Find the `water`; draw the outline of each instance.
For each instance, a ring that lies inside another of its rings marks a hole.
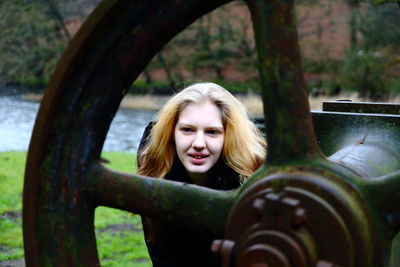
[[[33,127],[39,106],[39,102],[25,101],[18,96],[4,96],[0,98],[0,151],[27,151],[28,149]],[[103,151],[115,151],[136,152],[142,134],[149,121],[153,119],[154,115],[154,111],[137,110],[123,109],[119,109],[110,127],[105,143],[103,147]]]
[[[109,131],[102,151],[125,151],[136,152],[141,138],[143,134],[144,129],[153,118],[155,113],[152,111],[141,110],[119,109],[119,110],[114,118]]]

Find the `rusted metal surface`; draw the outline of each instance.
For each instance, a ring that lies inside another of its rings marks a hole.
[[[96,191],[88,174],[91,164],[97,164],[107,131],[123,97],[133,81],[163,45],[196,19],[228,1],[157,1],[103,1],[88,19],[74,38],[60,61],[51,82],[44,95],[35,125],[28,154],[24,187],[23,223],[25,255],[28,266],[74,266],[78,265],[93,266],[99,265],[93,223],[94,209],[98,205]]]
[[[225,266],[264,266],[376,266],[388,264],[390,241],[399,230],[397,218],[392,225],[387,224],[388,214],[396,213],[399,208],[393,208],[393,204],[382,210],[381,203],[371,203],[372,199],[380,201],[370,193],[366,196],[365,188],[373,189],[376,184],[372,179],[390,173],[396,173],[400,168],[398,118],[347,117],[346,121],[335,125],[328,120],[336,114],[315,115],[314,121],[320,119],[320,128],[326,130],[318,141],[326,146],[322,149],[328,151],[329,161],[325,161],[318,147],[313,130],[301,68],[297,37],[294,27],[293,4],[289,1],[247,1],[251,11],[259,61],[260,78],[262,83],[267,137],[269,148],[266,167],[254,176],[251,184],[245,186],[231,212],[225,233],[225,240],[217,240],[213,249],[221,254]],[[390,180],[400,182],[398,172]],[[285,199],[295,206],[283,204]],[[397,197],[391,196],[396,204]],[[361,111],[369,109],[365,106]],[[303,174],[304,170],[310,171]]]
[[[306,240],[315,240],[314,236],[323,237],[318,244],[308,244],[307,248],[314,248],[318,255],[325,253],[324,248],[332,249],[341,254],[313,260],[319,266],[387,266],[389,262],[389,252],[390,242],[400,230],[399,204],[400,152],[400,115],[359,114],[340,112],[324,112],[312,112],[317,138],[322,150],[329,160],[322,163],[317,161],[277,170],[281,175],[274,175],[265,177],[265,173],[258,178],[258,189],[249,190],[257,184],[245,187],[231,214],[240,215],[245,225],[241,225],[238,218],[230,217],[227,224],[232,231],[236,231],[238,235],[219,242],[230,242],[229,258],[226,254],[223,259],[228,259],[232,262],[235,257],[239,260],[244,249],[237,249],[251,234],[244,234],[246,229],[264,229],[278,229],[287,231],[284,226],[289,224],[280,222],[273,226],[260,227],[257,223],[263,222],[251,209],[263,207],[264,217],[273,221],[280,220],[280,212],[285,212],[285,205],[279,205],[278,212],[270,212],[274,204],[266,205],[264,200],[260,203],[259,198],[252,201],[242,196],[246,195],[256,198],[261,191],[270,203],[271,199],[284,199],[280,195],[287,190],[291,191],[306,192],[321,198],[325,201],[308,202],[297,195],[295,198],[306,216],[301,218],[303,228],[312,229],[313,237]],[[346,244],[339,245],[340,239],[345,237],[348,235],[347,253],[353,249],[356,255],[343,259],[338,256],[346,254],[340,251]],[[288,266],[298,266],[300,260],[291,260],[288,255],[282,262],[291,262]],[[316,206],[327,207],[337,215],[336,219]],[[312,171],[302,177],[292,173],[296,170],[307,170]],[[342,232],[340,225],[334,224],[335,220],[344,222],[349,229]],[[292,216],[287,217],[289,222],[293,222],[293,209],[289,209]],[[319,170],[324,177],[313,178]],[[361,245],[375,244],[368,248]],[[272,263],[278,266],[287,266],[283,264]],[[293,223],[292,232],[297,229]],[[226,234],[227,239],[229,231],[227,227]],[[257,255],[252,259],[257,262]],[[361,216],[355,219],[350,216]],[[365,255],[372,256],[369,260]],[[289,246],[285,246],[287,252]]]
[[[323,106],[322,110],[325,111],[339,112],[360,113],[370,113],[387,114],[400,115],[400,104],[396,103],[384,103],[362,102],[355,102],[343,100],[341,101],[329,101],[323,102]]]
[[[99,266],[93,223],[94,211],[97,206],[104,205],[184,224],[195,229],[212,233],[220,240],[213,243],[213,251],[221,254],[225,266],[336,266],[384,266],[389,263],[391,242],[400,229],[400,137],[399,116],[327,112],[309,113],[308,97],[303,76],[292,0],[246,0],[251,13],[256,42],[265,111],[268,152],[266,163],[240,189],[230,192],[221,192],[195,186],[111,171],[100,166],[100,154],[110,123],[130,85],[161,47],[196,19],[229,1],[222,0],[150,1],[103,1],[79,31],[62,58],[43,99],[33,133],[27,160],[24,188],[23,223],[26,262],[28,266]]]
[[[244,260],[258,263],[259,255],[264,255],[261,261],[272,266],[312,266],[319,262],[328,262],[341,266],[374,266],[380,259],[379,250],[379,241],[367,208],[357,191],[344,181],[339,182],[333,177],[322,177],[310,172],[295,172],[270,175],[246,188],[235,205],[229,217],[225,234],[225,239],[235,243],[231,258],[237,266],[249,266],[241,263]],[[255,249],[254,244],[265,244],[272,248],[269,252],[261,250],[257,256],[251,257],[245,253]],[[272,252],[276,253],[274,257],[267,256]]]
[[[235,192],[231,191],[220,191],[198,186],[182,183],[159,179],[150,178],[115,172],[98,165],[99,166],[93,166],[90,172],[91,182],[96,189],[96,204],[135,212],[150,217],[164,220],[188,227],[192,227],[192,223],[196,222],[196,229],[200,231],[211,233],[216,236],[222,237],[224,230],[226,219],[233,204]]]
[[[331,161],[347,166],[358,173],[361,177],[368,178],[378,177],[386,174],[394,172],[400,169],[400,152],[398,148],[400,147],[400,116],[396,115],[366,114],[343,113],[333,112],[313,112],[313,119],[316,129],[316,133],[322,150],[328,157]]]
[[[321,157],[314,133],[309,109],[308,94],[303,74],[294,9],[293,0],[284,1],[278,0],[266,1],[248,0],[247,3],[250,10],[253,26],[259,64],[259,69],[266,123],[267,140],[269,145],[267,163],[274,164],[283,164],[292,160]]]

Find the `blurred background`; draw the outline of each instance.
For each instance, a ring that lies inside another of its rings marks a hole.
[[[0,0],[0,233],[0,266],[24,266],[21,225],[21,200],[24,166],[31,133],[42,96],[60,57],[70,41],[88,16],[98,4],[100,0]],[[103,148],[103,152],[119,151],[115,154],[104,154],[112,162],[122,162],[117,168],[124,171],[134,171],[134,155],[144,128],[168,96],[190,83],[198,81],[212,81],[220,84],[236,95],[248,108],[251,114],[258,117],[262,112],[262,103],[259,96],[259,85],[253,35],[249,13],[243,1],[234,1],[201,18],[177,36],[159,52],[131,87],[114,119]],[[321,102],[325,100],[350,99],[354,101],[400,102],[400,6],[394,2],[373,7],[368,1],[346,0],[299,0],[295,3],[305,77],[310,95],[310,105],[312,109],[321,109]],[[100,257],[103,266],[123,266],[125,261],[140,266],[149,266],[148,255],[143,246],[140,223],[132,223],[131,215],[103,209],[97,220]],[[143,248],[133,253],[127,243],[139,242]],[[133,233],[141,233],[132,239]],[[120,239],[119,244],[115,238],[116,234]]]
[[[380,100],[400,93],[399,63],[400,25],[400,7],[394,3],[377,6],[371,6],[368,2],[353,0],[344,1],[336,0],[298,0],[296,4],[297,20],[306,77],[310,91],[314,94],[336,94],[344,92],[355,92],[363,96]],[[153,60],[133,86],[135,93],[169,94],[172,89],[194,80],[211,80],[232,86],[231,91],[245,93],[258,91],[258,80],[252,27],[247,9],[242,1],[235,1],[201,18],[172,40]],[[1,27],[0,50],[0,88],[2,95],[29,88],[31,92],[43,92],[62,53],[87,16],[100,1],[96,0],[16,0],[12,1],[0,1],[0,23]]]
[[[311,109],[320,109],[322,100],[350,99],[354,101],[374,101],[397,102],[400,90],[400,8],[395,2],[373,7],[369,2],[354,0],[300,0],[295,3],[305,76],[310,94]],[[140,117],[130,130],[139,138],[144,126],[168,95],[195,81],[213,81],[222,85],[238,96],[254,115],[262,114],[262,104],[259,96],[259,85],[252,27],[248,11],[243,1],[234,1],[201,18],[178,35],[158,53],[136,81],[121,105],[121,109],[142,110],[136,116],[126,111],[124,116],[117,115],[118,127],[128,127],[132,124],[124,119]],[[26,150],[38,103],[64,50],[81,25],[100,1],[96,0],[16,0],[12,1],[0,1],[0,130],[0,150]],[[105,143],[104,150],[121,150],[136,151],[138,140],[123,140],[124,147],[114,146],[118,141],[112,140]],[[20,129],[12,130],[12,121],[20,125]],[[16,145],[25,138],[24,145]],[[114,135],[112,126],[110,138]],[[23,138],[20,133],[28,133]]]

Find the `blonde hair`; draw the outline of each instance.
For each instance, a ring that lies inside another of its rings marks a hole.
[[[243,104],[224,88],[214,83],[196,83],[184,89],[172,97],[163,107],[158,114],[156,121],[147,139],[146,145],[139,153],[139,168],[138,173],[143,175],[163,178],[171,169],[176,156],[175,146],[173,140],[174,129],[179,117],[181,111],[190,103],[200,103],[198,102],[209,100],[217,106],[221,112],[225,131],[225,135],[222,156],[226,164],[240,174],[242,179],[250,176],[263,162],[265,158],[266,141],[259,130],[249,118],[247,111]]]

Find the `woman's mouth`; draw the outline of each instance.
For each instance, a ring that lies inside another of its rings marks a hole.
[[[201,153],[192,153],[194,154],[189,154],[189,157],[192,164],[197,165],[201,165],[205,163],[206,159],[208,156],[208,155]]]

